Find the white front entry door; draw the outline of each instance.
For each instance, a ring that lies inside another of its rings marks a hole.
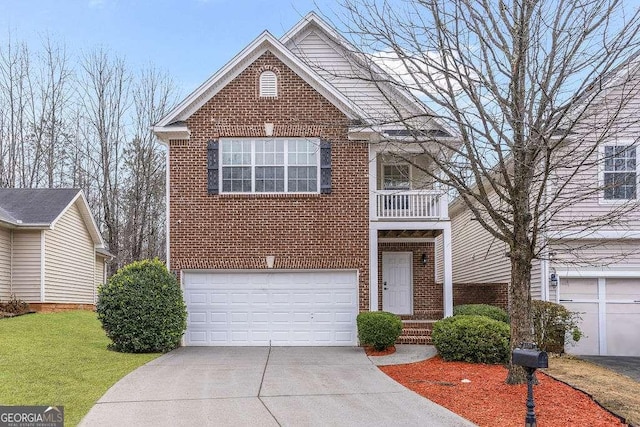
[[[412,252],[383,252],[382,257],[383,285],[383,310],[397,314],[412,314]]]

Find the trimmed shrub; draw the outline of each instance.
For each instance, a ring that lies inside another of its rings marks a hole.
[[[459,315],[440,320],[433,325],[432,338],[434,344],[442,358],[448,361],[462,361],[474,363],[485,363],[492,364],[505,363],[509,360],[510,350],[510,327],[506,323],[483,316],[477,315]]]
[[[186,328],[186,309],[181,290],[174,276],[168,271],[163,263],[157,259],[134,262],[122,268],[98,289],[97,313],[104,330],[113,343],[109,347],[117,351],[131,353],[166,352],[177,347]]]
[[[534,331],[534,337],[538,347],[544,351],[563,354],[566,339],[569,335],[570,341],[577,342],[582,337],[582,333],[578,326],[579,322],[582,320],[578,313],[569,311],[567,308],[559,304],[544,301],[532,300],[532,308]]]
[[[362,312],[357,317],[358,336],[361,344],[373,346],[374,350],[381,351],[393,345],[401,334],[402,330],[402,320],[396,315],[388,312],[380,311]]]
[[[29,312],[30,308],[28,303],[16,297],[15,294],[11,294],[10,299],[4,303],[0,302],[0,311],[3,312],[13,314],[23,314]]]
[[[489,318],[507,323],[509,323],[509,317],[507,312],[501,308],[494,306],[486,304],[468,304],[466,305],[461,305],[454,307],[454,316],[461,315],[479,315],[489,317]]]

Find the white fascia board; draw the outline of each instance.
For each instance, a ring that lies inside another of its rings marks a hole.
[[[626,266],[615,269],[614,268],[604,269],[594,269],[572,268],[556,268],[555,271],[561,278],[633,278],[640,278],[640,266]]]
[[[70,202],[51,223],[49,228],[53,230],[55,225],[68,210],[73,205],[80,199],[79,207],[81,215],[94,242],[98,247],[104,248],[105,244],[94,218],[90,210],[90,208],[82,190],[79,190],[78,192]]]
[[[340,92],[319,76],[316,72],[294,55],[279,41],[267,31],[265,31],[186,98],[175,108],[157,123],[156,128],[163,128],[174,122],[185,120],[200,108],[229,82],[235,78],[255,60],[266,51],[270,51],[286,65],[293,69],[297,74],[351,119],[364,117],[364,112]]]
[[[168,145],[170,139],[186,140],[190,139],[190,131],[187,126],[152,126],[151,129],[161,143],[165,145]]]
[[[640,230],[583,230],[581,231],[568,231],[550,232],[549,236],[549,240],[617,240],[636,239],[640,239]]]
[[[439,230],[450,229],[451,225],[450,221],[446,220],[436,221],[430,221],[419,220],[415,221],[370,221],[369,230]]]

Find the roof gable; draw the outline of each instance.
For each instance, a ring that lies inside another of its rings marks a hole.
[[[298,58],[279,41],[269,33],[265,31],[230,61],[187,97],[154,126],[154,130],[161,139],[165,139],[173,132],[184,132],[186,127],[180,123],[186,120],[257,59],[266,52],[270,52],[334,105],[348,117],[354,119],[360,118],[363,114],[362,110],[348,98],[317,74],[313,69]]]
[[[398,127],[399,117],[408,118],[426,114],[435,116],[424,104],[402,88],[387,82],[394,80],[391,76],[328,24],[314,12],[310,12],[279,40],[304,61],[310,64],[322,77],[326,78],[355,103],[365,110],[369,123],[373,125],[384,124]],[[445,130],[445,126],[432,119],[426,126]]]
[[[82,190],[78,189],[5,189],[0,189],[0,222],[15,228],[33,228],[50,229],[54,228],[56,223],[72,205],[77,204],[86,226],[95,244],[99,247],[105,247],[104,242],[92,215],[87,201]]]

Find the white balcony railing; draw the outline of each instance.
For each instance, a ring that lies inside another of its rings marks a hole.
[[[414,220],[421,219],[436,220],[448,218],[448,199],[447,194],[436,190],[375,190],[376,213],[377,219],[399,219]]]

